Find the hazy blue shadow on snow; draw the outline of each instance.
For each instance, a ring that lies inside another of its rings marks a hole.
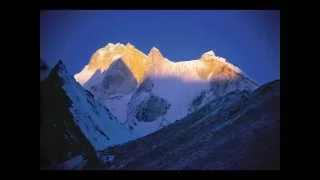
[[[209,101],[224,95],[233,90],[231,86],[235,89],[241,89],[240,85],[246,78],[240,74],[236,74],[232,79],[225,78],[209,80],[191,80],[181,76],[164,74],[160,76],[150,75],[144,74],[144,79],[139,85],[133,74],[124,61],[120,58],[112,62],[108,69],[104,71],[97,70],[87,82],[83,84],[84,88],[92,92],[95,96],[95,100],[103,101],[106,99],[110,99],[121,98],[122,95],[133,93],[128,103],[123,106],[128,107],[126,112],[125,119],[123,119],[129,129],[134,130],[137,125],[141,122],[149,122],[149,127],[144,130],[141,128],[140,132],[135,132],[142,136],[151,133],[177,120],[182,118],[187,114],[196,110],[205,104]],[[151,71],[162,71],[153,66]],[[157,120],[162,122],[157,123],[150,124]]]
[[[143,80],[131,98],[128,104],[129,106],[142,99],[142,102],[135,105],[141,109],[137,113],[142,115],[136,120],[140,121],[151,122],[155,120],[159,117],[165,114],[170,108],[174,108],[177,106],[181,106],[196,104],[200,104],[203,99],[197,99],[194,103],[192,99],[197,97],[206,92],[210,87],[207,82],[201,81],[186,81],[179,77],[172,76],[160,77],[154,76],[150,76]],[[187,112],[177,112],[176,116],[172,118],[179,119],[186,115]],[[217,80],[214,84],[223,84],[228,82],[224,80]],[[144,106],[147,112],[140,112]],[[147,115],[152,113],[152,116]],[[169,119],[170,122],[174,119]],[[132,116],[138,116],[136,114]],[[146,97],[148,97],[146,101]],[[163,111],[160,110],[163,109]],[[181,113],[181,115],[178,114]]]
[[[134,92],[132,91],[137,90],[136,94],[144,90],[144,84],[148,81],[152,80],[153,84],[157,82],[157,86],[158,91],[169,92],[167,93],[173,96],[181,92],[185,92],[187,90],[192,90],[203,89],[204,86],[212,87],[217,84],[226,86],[234,82],[244,79],[250,80],[240,74],[236,74],[233,79],[217,79],[211,80],[208,86],[208,81],[200,80],[186,80],[182,77],[169,75],[162,75],[161,77],[152,75],[145,78],[139,85],[133,74],[121,58],[112,62],[108,69],[101,71],[100,69],[96,70],[94,74],[82,85],[86,90],[94,91],[100,84],[107,92],[109,88],[113,88],[113,92],[122,91],[123,85],[126,85],[126,93]],[[224,87],[220,87],[217,91],[222,92]],[[239,84],[234,84],[238,88]],[[254,84],[256,83],[250,81]],[[128,83],[129,85],[129,90],[128,87]],[[102,82],[101,84],[98,82]]]
[[[108,93],[113,93],[126,94],[131,92],[137,88],[138,84],[132,73],[125,63],[124,63],[122,59],[117,59],[110,64],[109,68],[103,71],[99,70],[101,69],[96,70],[94,74],[83,84],[83,87],[88,90],[93,92],[96,90],[100,87]]]
[[[96,85],[96,83],[102,80],[102,85],[105,86],[104,88],[108,89],[108,87],[116,85],[118,90],[120,89],[120,84],[127,84],[129,80],[130,86],[131,87],[136,89],[139,85],[133,74],[121,58],[119,58],[111,63],[109,67],[106,70],[102,71],[100,69],[96,70],[94,74],[83,84],[83,88],[91,90],[89,88]],[[181,77],[169,75],[162,75],[161,77],[152,75],[144,79],[140,84],[143,84],[147,79],[152,79],[161,83],[166,84],[170,84],[170,86],[164,88],[164,90],[171,90],[173,94],[176,92],[174,88],[178,88],[178,91],[185,90],[186,88],[204,86],[208,84],[208,82],[203,80],[185,80]],[[230,79],[213,79],[211,84],[215,84],[221,82],[221,83],[228,82],[236,81],[242,78],[247,80],[256,85],[258,85],[252,81],[240,74],[236,74],[234,78]]]
[[[156,77],[158,76],[150,76],[143,81],[136,92],[133,96],[132,99],[137,95],[145,91],[151,91],[153,88],[152,92],[159,95],[163,94],[169,102],[176,102],[177,105],[181,103],[184,104],[188,104],[189,108],[188,111],[192,112],[211,100],[218,98],[222,96],[235,90],[254,90],[255,85],[252,81],[247,81],[245,77],[240,74],[236,74],[232,79],[225,78],[217,79],[213,79],[208,81],[186,80],[182,77],[172,76]],[[178,116],[177,119],[183,118],[182,116]],[[245,80],[247,83],[243,84]],[[152,84],[152,88],[150,87]]]

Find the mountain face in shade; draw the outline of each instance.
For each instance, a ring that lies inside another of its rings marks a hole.
[[[106,71],[112,63],[114,61],[120,58],[124,61],[126,65],[133,75],[137,82],[140,82],[143,75],[146,63],[147,56],[130,44],[125,45],[117,43],[118,44],[113,44],[109,43],[106,47],[100,49],[94,53],[88,65],[85,66],[83,70],[79,73],[75,75],[75,79],[82,85],[87,84],[86,86],[92,86],[89,81],[88,81],[91,77],[96,71],[101,72]]]
[[[98,101],[107,106],[120,122],[130,129],[134,133],[143,136],[156,131],[169,124],[174,122],[199,109],[209,102],[236,90],[244,91],[242,90],[253,91],[259,86],[237,67],[228,62],[223,58],[217,56],[211,51],[205,53],[197,60],[173,62],[169,60],[156,48],[152,48],[148,55],[144,54],[129,43],[127,45],[109,43],[108,45],[96,51],[89,62],[82,71],[74,76],[77,81],[87,90],[91,92]]]
[[[41,81],[47,77],[50,71],[51,67],[40,58],[40,81]]]
[[[49,74],[44,80],[40,82],[40,169],[75,169],[80,168],[84,169],[97,168],[101,166],[95,151],[104,149],[109,146],[124,143],[137,138],[129,130],[119,123],[116,117],[112,115],[106,107],[95,100],[93,95],[88,91],[82,88],[68,72],[61,60],[52,69]]]
[[[266,84],[251,92],[246,90],[241,91],[237,90],[226,94],[208,102],[203,106],[174,123],[170,124],[155,132],[131,142],[110,147],[105,150],[98,153],[101,159],[108,159],[105,163],[106,167],[111,170],[280,170],[280,79]]]

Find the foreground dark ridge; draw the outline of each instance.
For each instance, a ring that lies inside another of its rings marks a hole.
[[[72,102],[62,87],[66,80],[59,76],[59,71],[66,71],[65,67],[61,61],[51,70],[51,71],[47,78],[40,83],[40,112],[41,110],[40,119],[40,169],[54,169],[54,164],[62,162],[74,157],[83,155],[86,163],[82,168],[89,168],[94,167],[98,168],[100,164],[96,156],[94,149],[77,124],[75,124],[73,116],[69,109],[72,105]],[[70,167],[64,166],[59,169],[67,169]]]
[[[175,123],[172,124],[156,132],[132,142],[111,147],[100,153],[100,159],[107,160],[106,164],[109,169],[169,169],[173,170],[180,169],[223,169],[227,170],[272,169],[280,169],[280,79],[266,84],[251,93],[247,91],[236,91],[209,103],[205,106]]]

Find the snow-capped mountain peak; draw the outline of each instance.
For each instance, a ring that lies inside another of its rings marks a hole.
[[[148,55],[149,56],[158,56],[163,58],[164,59],[163,55],[161,54],[160,50],[155,47],[153,47],[150,51]]]
[[[211,50],[212,51],[209,51],[203,54],[201,58],[201,59],[211,57],[209,58],[214,58],[215,57],[215,53]]]
[[[107,47],[114,46],[116,45],[112,43],[108,43],[106,46]]]
[[[107,48],[113,47],[113,51],[102,50],[104,55],[99,55],[100,49],[93,55],[88,65],[79,73],[75,75],[75,79],[82,84],[84,88],[92,92],[98,100],[110,108],[118,118],[120,122],[124,123],[132,129],[137,129],[137,133],[141,135],[145,135],[175,121],[180,118],[204,105],[207,101],[212,100],[235,90],[253,90],[258,86],[246,76],[240,69],[228,62],[224,58],[217,56],[212,50],[202,54],[201,58],[196,60],[175,62],[167,59],[163,56],[159,49],[153,47],[147,56],[141,52],[129,43],[125,46],[121,45],[111,45]],[[100,68],[100,72],[93,73]],[[91,69],[87,67],[96,67]],[[148,129],[151,131],[144,131]]]
[[[209,51],[205,53],[201,56],[200,60],[204,62],[209,61],[216,61],[226,63],[227,61],[226,59],[215,55],[215,54],[212,50],[210,51]]]
[[[152,47],[151,52],[155,51],[160,52],[158,48],[154,47]]]
[[[126,48],[135,48],[132,44],[128,43],[126,44]]]
[[[40,141],[42,142],[41,149],[43,150],[45,158],[48,158],[53,161],[52,163],[62,161],[70,158],[69,155],[61,154],[60,150],[65,151],[73,156],[78,155],[81,151],[81,142],[79,146],[73,145],[81,141],[82,143],[91,144],[94,150],[100,150],[112,145],[119,144],[129,141],[136,138],[128,129],[121,125],[115,116],[103,105],[94,99],[94,95],[81,87],[75,80],[61,60],[52,68],[47,78],[40,82],[41,98],[41,122],[44,124],[40,130],[41,137]],[[51,149],[58,149],[55,155],[61,158],[56,159],[51,156]],[[62,143],[52,144],[51,140],[55,141],[64,142]],[[65,142],[69,142],[71,145],[66,144]],[[53,132],[56,136],[52,136]]]
[[[85,66],[83,70],[74,76],[77,81],[82,85],[84,85],[94,75],[97,70],[100,70],[99,74],[107,71],[111,64],[116,60],[121,59],[125,64],[133,73],[137,81],[142,78],[142,71],[136,69],[144,69],[147,56],[132,45],[128,43],[124,45],[120,43],[115,44],[109,43],[104,47],[99,49],[94,53],[89,62],[89,64]]]
[[[147,70],[151,68],[152,69],[154,69],[151,71],[158,71],[162,69],[162,67],[164,67],[169,61],[164,57],[160,51],[160,50],[155,47],[153,47],[150,51],[148,55],[147,61],[149,66],[148,67],[148,68],[144,70],[149,71]]]

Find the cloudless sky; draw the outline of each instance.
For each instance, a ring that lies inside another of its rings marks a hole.
[[[252,78],[261,84],[280,78],[280,11],[262,11],[252,10],[244,11],[234,10],[230,11],[214,10],[132,10],[98,10],[79,10],[65,11],[60,10],[58,11],[44,11],[40,13],[40,57],[44,59],[49,65],[54,66],[61,57],[71,74],[79,73],[89,61],[94,52],[109,43],[118,43],[127,44],[128,42],[147,55],[150,51],[152,47],[158,48],[165,57],[172,61],[199,59],[203,53],[213,50],[217,56],[223,57],[244,71]]]

